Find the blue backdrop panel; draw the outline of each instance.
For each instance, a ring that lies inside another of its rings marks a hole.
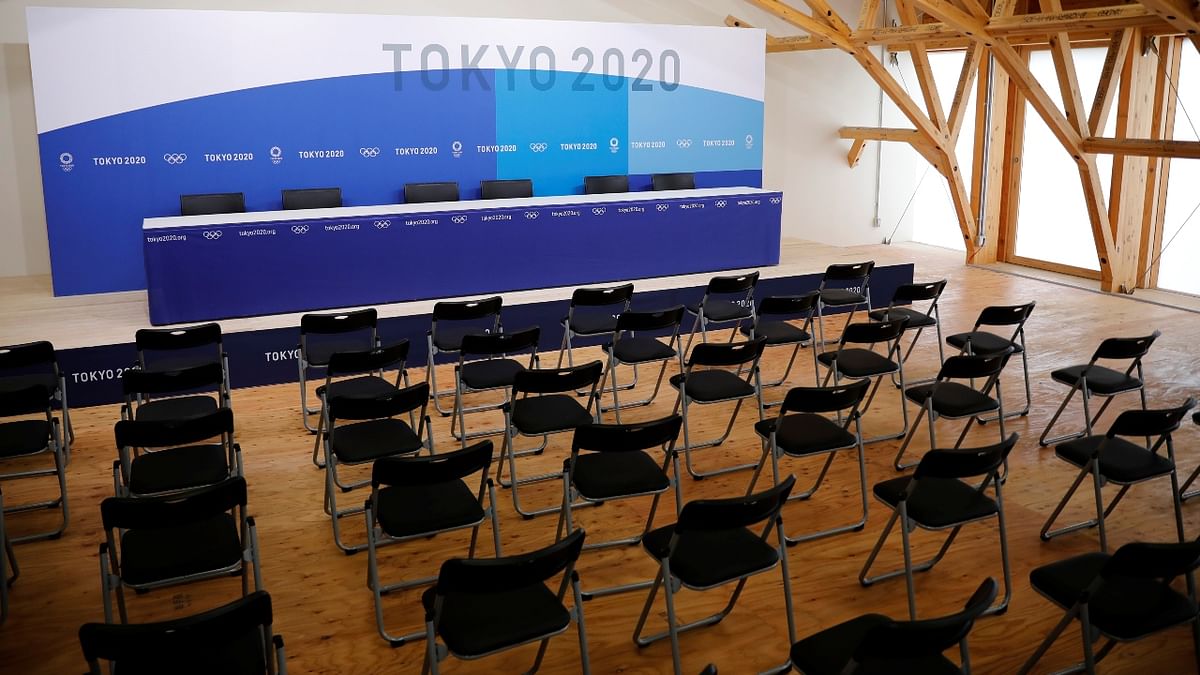
[[[669,91],[657,86],[645,91],[631,91],[629,98],[629,132],[632,143],[629,162],[629,173],[649,173],[749,170],[762,170],[763,102],[713,91],[685,86]]]

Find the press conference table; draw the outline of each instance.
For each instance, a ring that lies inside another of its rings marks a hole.
[[[158,325],[543,288],[774,265],[779,263],[782,193],[747,187],[544,197],[149,218],[142,225],[151,324]]]

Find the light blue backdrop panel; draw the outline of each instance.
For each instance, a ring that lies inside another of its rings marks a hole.
[[[629,97],[629,132],[631,141],[663,141],[665,147],[630,147],[629,173],[701,172],[705,171],[762,170],[763,102],[709,90],[683,86],[669,92],[656,84],[650,91],[631,91]]]

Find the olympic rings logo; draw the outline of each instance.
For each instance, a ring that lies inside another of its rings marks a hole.
[[[183,153],[168,153],[163,155],[163,160],[167,163],[173,165],[179,165],[187,161],[187,155]]]

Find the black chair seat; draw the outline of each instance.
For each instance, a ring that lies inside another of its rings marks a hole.
[[[890,622],[888,617],[876,613],[855,618],[827,629],[796,642],[792,647],[790,654],[793,665],[805,675],[842,675],[857,650],[872,629]],[[861,663],[852,672],[858,675],[962,675],[960,668],[943,655],[939,654],[922,658],[892,659],[882,658]]]
[[[179,447],[144,453],[131,460],[129,490],[135,494],[150,494],[180,490],[219,483],[230,476],[225,448],[218,444]]]
[[[776,434],[776,444],[784,453],[795,456],[802,456],[857,446],[857,438],[841,426],[823,415],[811,413],[795,413],[785,415],[781,427]],[[755,431],[764,438],[768,438],[778,419],[772,418],[755,423]]]
[[[1197,608],[1186,597],[1158,580],[1109,577],[1089,600],[1089,616],[1093,625],[1102,632],[1120,640],[1133,640],[1187,621],[1196,616]],[[1065,609],[1072,607],[1082,593],[1097,577],[1110,556],[1103,553],[1095,552],[1079,555],[1034,569],[1030,574],[1031,585],[1041,594]]]
[[[551,394],[539,396],[531,396],[519,399],[512,404],[512,423],[519,432],[530,435],[534,435],[571,429],[593,421],[593,417],[573,396],[561,394]]]
[[[0,424],[0,457],[11,457],[34,454],[48,448],[51,431],[51,424],[45,420],[24,420]]]
[[[35,386],[43,386],[52,394],[58,390],[58,380],[53,373],[34,373],[21,375],[12,375],[0,377],[0,393],[8,393],[22,390]]]
[[[973,331],[969,332],[951,335],[945,339],[948,344],[960,350],[965,347],[969,338],[973,354],[980,355],[988,355],[1004,351],[1007,347],[1012,347],[1014,354],[1024,351],[1019,343],[1011,341],[1007,338],[985,331]]]
[[[895,320],[902,318],[907,318],[906,330],[915,328],[933,326],[938,322],[930,315],[905,307],[893,307],[889,309],[885,308],[871,311],[868,315],[871,319],[876,321]]]
[[[597,312],[589,312],[587,313],[577,313],[571,318],[570,325],[571,330],[577,335],[583,336],[609,334],[613,333],[616,329],[617,317],[607,313]],[[568,319],[564,317],[562,323],[566,323]]]
[[[242,548],[235,519],[229,514],[225,513],[188,525],[166,528],[128,530],[121,538],[121,577],[127,584],[140,585],[228,568],[242,560]]]
[[[1100,450],[1099,459],[1099,469],[1102,476],[1117,483],[1127,483],[1170,474],[1174,467],[1167,457],[1150,452],[1144,447],[1119,437],[1115,437],[1106,441]],[[1060,444],[1055,448],[1056,456],[1080,468],[1084,467],[1106,437],[1097,435],[1070,441]]]
[[[449,593],[444,596],[437,631],[450,651],[460,656],[477,656],[560,632],[569,625],[570,616],[556,596],[541,582],[527,587],[493,593],[467,594]],[[421,596],[426,613],[432,612],[436,594],[436,586],[428,589]]]
[[[383,488],[378,493],[377,521],[384,532],[393,537],[402,537],[473,525],[483,520],[485,515],[476,495],[459,479],[438,483]]]
[[[331,442],[332,452],[340,462],[348,464],[360,463],[384,457],[415,452],[420,450],[422,446],[421,440],[407,423],[398,419],[377,419],[337,427],[333,432]]]
[[[704,306],[706,320],[710,322],[724,322],[748,318],[752,315],[751,306],[725,300],[710,300]],[[700,310],[699,304],[691,304],[686,307],[688,312],[694,315],[698,315]]]
[[[1085,365],[1077,365],[1053,371],[1050,376],[1057,382],[1071,386],[1076,386],[1079,382],[1084,369],[1087,368],[1087,387],[1090,392],[1104,395],[1108,395],[1140,389],[1144,384],[1141,380],[1125,373],[1107,368],[1102,366],[1094,365],[1089,368]]]
[[[688,375],[685,386],[688,397],[694,401],[707,402],[749,397],[755,394],[755,388],[743,378],[730,371],[715,369],[694,371]],[[684,379],[684,374],[676,374],[670,378],[670,385],[678,389]]]
[[[322,367],[328,365],[330,358],[334,353],[343,352],[365,351],[374,347],[369,336],[365,333],[351,337],[314,337],[310,336],[306,345],[306,354],[309,366],[315,366]]]
[[[513,359],[493,358],[467,362],[462,366],[461,377],[463,384],[471,389],[481,390],[510,387],[517,373],[525,370],[525,365]]]
[[[353,398],[378,398],[395,392],[397,389],[394,383],[376,376],[363,376],[350,379],[331,382],[328,388],[330,398],[338,397]],[[320,385],[315,392],[320,396],[326,392],[326,385]]]
[[[620,362],[628,364],[657,361],[676,357],[676,351],[655,338],[646,336],[625,336],[616,342],[614,355]],[[604,348],[606,352],[613,348],[607,344]]]
[[[967,385],[954,381],[944,381],[936,383],[936,389],[933,383],[909,387],[905,392],[905,397],[923,407],[933,391],[932,409],[938,414],[948,417],[962,417],[979,415],[999,408],[999,403],[994,399]]]
[[[998,513],[995,501],[966,483],[956,479],[923,477],[913,495],[909,497],[907,508],[909,518],[927,528],[936,529],[984,518]],[[873,489],[875,496],[883,502],[896,510],[911,480],[912,476],[901,476],[875,485]]]
[[[196,395],[152,400],[135,407],[135,418],[139,421],[163,421],[182,420],[205,416],[214,412],[218,409],[217,400],[211,396],[203,395]]]
[[[862,294],[850,289],[831,288],[820,291],[820,299],[823,304],[827,306],[841,306],[862,304],[866,303],[867,298]]]
[[[754,337],[765,338],[768,345],[792,344],[809,341],[812,337],[808,332],[787,321],[760,321],[756,329],[750,326],[741,327],[741,333],[749,338],[753,332]]]
[[[837,352],[832,351],[819,354],[817,359],[828,368],[836,360],[839,373],[852,378],[862,378],[897,372],[900,367],[894,362],[882,355],[869,349],[855,348],[847,348]]]
[[[759,537],[743,527],[732,530],[695,530],[686,532],[681,538],[670,560],[671,572],[686,585],[695,588],[706,588],[771,568],[778,562],[778,552]],[[674,524],[647,532],[641,542],[648,553],[657,559],[664,559],[669,554],[669,544],[674,531]]]
[[[582,454],[577,457],[572,482],[583,497],[594,500],[664,491],[669,487],[670,483],[661,466],[649,455],[643,452],[631,451],[627,452],[591,453]]]

